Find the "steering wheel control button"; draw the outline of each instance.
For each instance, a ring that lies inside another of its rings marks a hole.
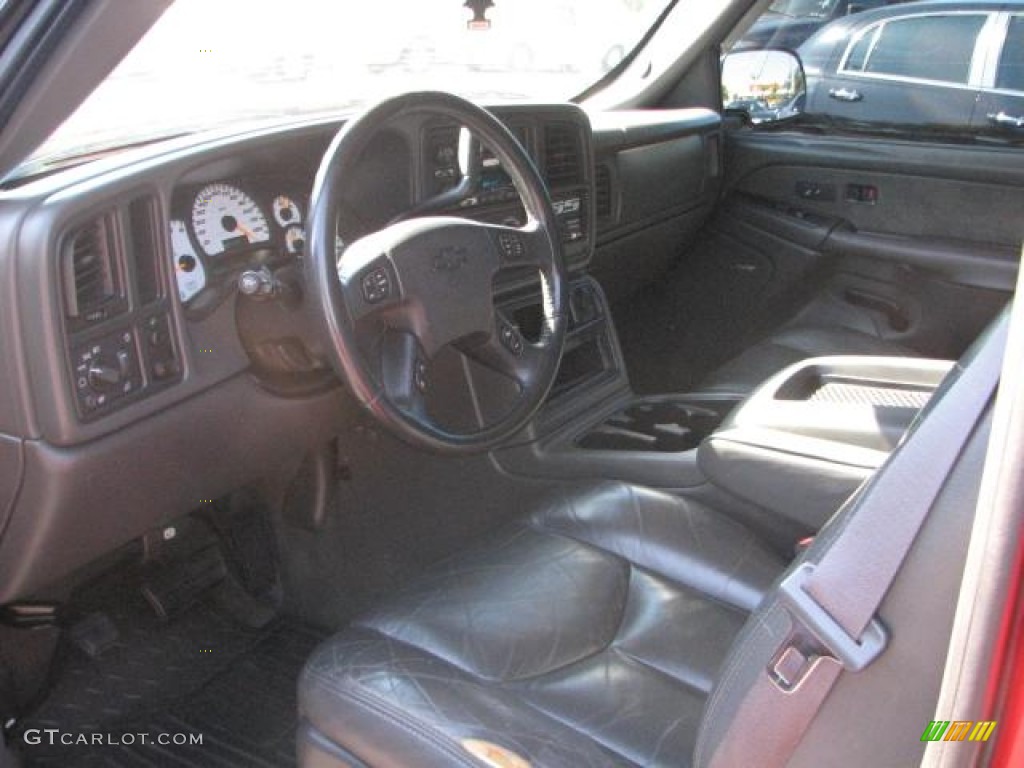
[[[428,386],[427,379],[427,371],[425,362],[418,358],[414,366],[413,381],[416,388],[421,394],[426,392]]]
[[[523,351],[523,343],[519,334],[514,328],[507,324],[501,324],[499,334],[502,345],[515,356],[520,356]]]
[[[361,284],[362,293],[363,297],[367,303],[374,304],[378,303],[387,299],[391,296],[391,279],[388,271],[386,267],[379,267],[369,272],[362,277]]]
[[[498,236],[498,242],[500,250],[506,261],[514,262],[524,260],[526,251],[525,246],[522,240],[517,234],[509,232],[501,232]]]

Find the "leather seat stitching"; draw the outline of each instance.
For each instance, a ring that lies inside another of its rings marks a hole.
[[[469,757],[458,748],[456,743],[447,735],[424,722],[407,716],[404,711],[393,706],[389,702],[366,689],[355,690],[350,687],[314,670],[309,670],[307,674],[332,693],[361,705],[387,720],[413,736],[429,743],[453,758],[462,765],[472,768],[478,768],[479,762]]]
[[[638,765],[612,745],[603,741],[596,736],[583,730],[575,724],[564,719],[556,714],[545,709],[525,696],[523,691],[518,691],[514,688],[508,688],[509,692],[514,694],[521,703],[539,714],[569,729],[594,743],[615,756],[625,761],[632,766]]]
[[[647,661],[628,652],[618,645],[613,645],[608,649],[614,653],[625,661],[632,662],[641,667],[699,694],[706,699],[711,690],[702,689],[687,681]]]
[[[675,586],[701,596],[701,598],[743,614],[749,615],[753,610],[730,602],[723,597],[706,592],[699,586],[682,581],[671,575],[637,563],[622,555],[592,542],[586,541],[564,532],[546,528],[540,523],[529,521],[528,526],[537,532],[564,538],[595,551],[603,553],[624,563],[631,568],[664,580]],[[723,568],[714,569],[719,573],[731,584],[734,580],[735,567],[729,569]],[[746,546],[751,552],[756,545],[756,541],[748,539]],[[785,565],[780,565],[780,571],[784,569]],[[770,590],[764,589],[765,594]]]
[[[609,745],[571,723],[542,708],[524,696],[523,685],[528,679],[504,684],[473,676],[469,682],[485,688],[501,686],[502,690],[528,708],[592,742],[634,767],[638,765]],[[333,693],[367,706],[390,720],[394,719],[389,712],[392,707],[389,702],[366,690],[356,691],[313,669],[307,669],[306,675],[312,678]],[[448,736],[419,721],[403,721],[396,719],[396,724],[410,728],[418,726],[425,732],[413,734],[435,743],[446,752],[451,753],[454,745]],[[447,664],[446,660],[412,644],[397,640],[373,627],[365,628],[393,642],[411,647]],[[464,765],[476,768],[480,764],[458,751],[455,755]],[[586,657],[591,658],[609,650],[605,648]],[[402,711],[398,710],[400,719]]]

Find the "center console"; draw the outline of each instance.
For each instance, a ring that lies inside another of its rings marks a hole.
[[[952,367],[952,361],[872,357],[826,357],[807,360],[787,368],[758,387],[698,449],[698,466],[711,484],[805,530],[818,530],[837,508],[886,460]]]
[[[549,398],[531,424],[511,443],[495,453],[495,460],[508,471],[542,477],[571,479],[585,477],[613,479],[667,489],[682,489],[706,482],[697,465],[697,445],[714,431],[740,399],[730,395],[670,395],[639,397],[632,392],[606,300],[600,286],[590,277],[581,277],[570,285],[570,323],[562,362]],[[539,321],[540,308],[529,303],[504,305],[503,313],[514,318],[524,335],[531,338],[530,323]]]
[[[904,358],[848,357],[814,358],[792,366],[767,380],[748,397],[700,392],[641,397],[631,391],[605,297],[594,280],[583,276],[571,284],[571,320],[562,364],[547,404],[514,441],[494,453],[494,460],[508,472],[555,479],[609,478],[718,500],[718,506],[787,541],[789,535],[816,531],[888,457],[950,369],[953,362]],[[539,323],[539,309],[526,301],[502,307],[529,338],[532,323]]]

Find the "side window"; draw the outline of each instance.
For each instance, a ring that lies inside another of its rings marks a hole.
[[[1024,92],[1024,16],[1013,16],[1010,21],[1007,34],[1000,57],[996,81],[996,88]]]
[[[849,0],[845,15],[808,24],[808,18],[798,19],[782,14],[783,2],[771,5],[746,31],[740,31],[722,65],[722,104],[726,110],[745,113],[751,124],[787,121],[814,125],[816,129],[909,136],[935,141],[983,132],[1011,132],[1024,143],[1024,138],[1024,71],[1024,10],[1016,3],[1012,12],[978,0],[954,0],[925,4],[906,0],[888,0],[867,11],[868,0]],[[806,36],[798,46],[777,46],[780,28],[792,36],[798,28]],[[769,42],[762,43],[757,31],[774,30]],[[1007,34],[1001,52],[994,49],[1005,28]],[[1023,103],[995,103],[995,96]]]
[[[958,14],[954,15],[933,15],[890,20],[867,29],[849,48],[842,66],[844,73],[918,79],[967,85],[977,37],[988,18],[982,14]]]

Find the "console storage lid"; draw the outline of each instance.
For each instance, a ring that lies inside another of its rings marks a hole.
[[[883,463],[954,364],[950,361],[873,357],[826,357],[807,360],[790,367],[764,382],[699,448],[698,466],[711,483],[727,492],[811,530],[817,530],[865,479]]]

